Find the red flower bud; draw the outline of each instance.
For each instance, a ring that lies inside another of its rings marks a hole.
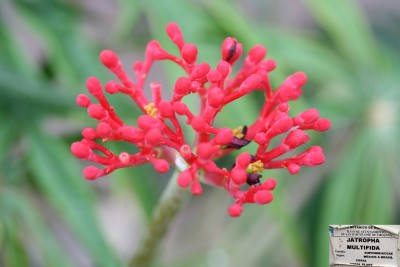
[[[331,123],[329,119],[323,118],[321,119],[319,119],[315,124],[315,128],[314,128],[315,130],[320,132],[329,130],[331,126]]]
[[[105,66],[110,69],[112,69],[116,67],[121,63],[115,53],[111,50],[103,50],[100,55],[100,60],[103,64]]]
[[[85,178],[89,180],[93,180],[99,177],[103,174],[102,170],[99,169],[93,166],[88,166],[83,170],[83,174]]]
[[[185,95],[189,93],[190,93],[190,87],[191,83],[190,79],[189,79],[185,77],[179,77],[175,83],[174,90],[175,95],[176,94]]]
[[[145,131],[149,131],[149,130],[154,128],[158,128],[161,130],[165,125],[163,124],[158,120],[149,115],[142,115],[138,117],[137,122],[138,127]]]
[[[155,146],[161,143],[163,138],[163,137],[159,129],[155,128],[150,130],[145,134],[145,139],[148,145],[153,146]]]
[[[122,134],[122,138],[127,141],[129,142],[136,143],[140,142],[143,140],[143,136],[144,136],[143,132],[136,128],[132,126],[127,126],[123,128],[121,132]]]
[[[199,157],[200,158],[206,160],[210,159],[212,155],[213,151],[213,147],[208,143],[200,143],[197,148],[197,153]]]
[[[175,102],[173,105],[173,107],[174,111],[180,115],[186,115],[191,114],[186,104],[181,102]]]
[[[267,136],[271,138],[288,131],[293,127],[293,120],[285,113],[281,113],[275,118],[276,120],[271,126],[269,130],[267,132]]]
[[[172,22],[169,22],[166,27],[166,31],[169,37],[173,43],[175,43],[180,49],[184,44],[184,39],[181,31],[179,27],[176,23]]]
[[[203,131],[207,125],[203,117],[201,116],[196,116],[198,117],[194,117],[191,121],[191,124],[194,130],[198,132]]]
[[[303,164],[306,166],[313,166],[322,164],[325,160],[325,157],[323,153],[321,148],[317,146],[315,146],[308,149],[308,153],[304,156],[303,160]]]
[[[95,130],[92,128],[86,128],[82,130],[82,136],[86,139],[87,139],[91,140],[96,138],[97,136],[96,130]]]
[[[108,123],[102,122],[97,125],[96,130],[100,137],[102,138],[106,138],[111,135],[112,131],[112,128]]]
[[[228,211],[231,217],[237,217],[241,215],[242,211],[243,210],[242,205],[241,205],[237,203],[229,207]]]
[[[221,73],[217,70],[210,70],[208,74],[207,75],[207,80],[212,83],[217,83],[223,78]]]
[[[72,154],[78,158],[83,159],[87,159],[90,155],[92,152],[92,150],[86,145],[81,142],[74,142],[71,146],[71,150]]]
[[[94,97],[98,98],[104,96],[102,89],[102,86],[99,80],[95,77],[89,77],[86,82],[86,87],[87,85],[88,90]]]
[[[271,178],[267,179],[263,184],[263,188],[267,189],[268,190],[273,190],[275,188],[276,184],[276,180],[275,180]]]
[[[243,169],[247,168],[251,161],[251,156],[250,154],[245,152],[246,153],[241,153],[236,159],[236,165]]]
[[[295,122],[300,125],[303,124],[309,124],[315,122],[319,117],[319,113],[317,109],[313,108],[311,108],[301,113],[295,118]]]
[[[287,169],[291,175],[294,175],[298,173],[301,169],[301,168],[298,164],[290,163],[287,167]]]
[[[223,42],[221,51],[223,60],[231,64],[231,65],[241,56],[242,52],[242,46],[240,43],[239,44],[235,38],[227,37]]]
[[[223,78],[226,78],[229,74],[231,70],[231,66],[228,62],[224,61],[220,61],[218,64],[216,69],[220,72]]]
[[[151,161],[154,167],[154,169],[160,173],[164,173],[168,171],[169,169],[169,165],[167,161],[163,159],[155,159]]]
[[[171,103],[168,102],[163,100],[163,101],[160,102],[158,108],[160,115],[165,118],[170,118],[174,116],[174,111],[172,106]]]
[[[218,132],[216,136],[215,137],[215,143],[219,145],[226,145],[230,143],[233,137],[233,133],[231,129],[227,128],[221,128]]]
[[[192,151],[190,146],[185,144],[186,145],[184,145],[180,148],[179,152],[183,159],[190,159],[192,156]]]
[[[97,104],[92,104],[88,107],[87,111],[90,117],[95,118],[93,119],[101,120],[105,119],[108,115],[107,112],[101,105]]]
[[[196,62],[198,51],[196,46],[192,44],[184,44],[181,51],[182,57],[184,61],[188,64],[191,64]]]
[[[291,132],[290,132],[287,137],[283,140],[283,144],[287,145],[288,146],[290,150],[294,149],[304,144],[309,140],[309,136],[304,132],[301,130],[295,130]]]
[[[109,81],[105,86],[105,91],[110,94],[114,94],[119,92],[121,87],[117,82],[113,81]]]
[[[265,47],[261,45],[254,45],[249,52],[248,56],[246,58],[245,62],[250,65],[255,65],[259,63],[266,55],[267,51]]]
[[[300,97],[302,92],[301,88],[306,82],[307,78],[305,74],[301,72],[298,72],[288,77],[285,81],[280,88],[280,95],[279,95],[282,102],[286,102],[290,100],[294,100]]]
[[[190,190],[192,194],[196,195],[200,195],[202,192],[202,188],[200,184],[197,180],[194,180]]]
[[[241,95],[247,94],[251,92],[257,88],[260,84],[260,79],[259,75],[255,74],[251,74],[240,86],[239,91]]]
[[[231,177],[233,182],[237,185],[240,186],[245,184],[247,180],[247,172],[243,169],[237,168],[233,168],[235,169],[232,169],[230,176]]]
[[[177,178],[178,185],[184,188],[188,187],[191,183],[192,179],[192,176],[190,172],[188,171],[184,171],[179,174],[178,179]]]
[[[271,192],[267,190],[260,190],[256,192],[254,196],[254,201],[258,204],[263,205],[269,203],[273,200],[273,196]]]
[[[223,104],[225,97],[225,95],[221,89],[217,87],[213,87],[213,88],[209,90],[208,95],[207,102],[211,107],[215,108],[219,108]]]
[[[79,94],[76,99],[76,102],[78,106],[85,107],[87,108],[91,103],[91,102],[88,96],[84,94]]]
[[[190,74],[189,77],[190,80],[194,80],[199,79],[205,76],[206,76],[210,69],[210,65],[207,63],[203,63],[205,62],[198,64],[193,70]]]

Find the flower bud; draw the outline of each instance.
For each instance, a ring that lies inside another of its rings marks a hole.
[[[198,51],[196,46],[192,44],[184,44],[182,48],[181,53],[183,59],[187,64],[191,64],[196,62]]]
[[[246,63],[249,65],[255,65],[259,63],[265,56],[267,52],[266,48],[264,46],[260,45],[256,45],[252,47],[249,52],[248,55],[245,60],[245,65]]]
[[[180,79],[179,77],[175,83],[174,90],[174,92],[175,94],[184,95],[188,94],[190,91],[190,87],[191,81],[189,78],[185,77],[180,77]]]
[[[121,132],[122,134],[122,138],[127,141],[129,142],[136,143],[143,141],[143,136],[144,136],[143,132],[136,128],[132,126],[127,126],[123,128]]]
[[[252,74],[241,84],[239,90],[240,94],[247,94],[251,92],[256,89],[259,85],[261,81],[259,75],[255,74]]]
[[[258,204],[263,205],[269,203],[273,200],[273,196],[271,192],[267,190],[260,190],[256,192],[254,196],[254,201]]]
[[[309,136],[304,132],[302,130],[298,130],[298,129],[289,133],[287,137],[282,141],[283,143],[284,144],[288,146],[290,150],[294,149],[304,144],[309,140]]]
[[[159,103],[158,110],[161,116],[165,118],[170,118],[174,116],[174,111],[172,106],[171,103],[168,102],[163,100]]]
[[[222,60],[222,61],[219,62],[216,68],[221,74],[223,78],[226,78],[229,74],[231,70],[231,65],[227,62]]]
[[[331,123],[329,119],[323,118],[315,122],[315,126],[314,128],[315,130],[320,132],[329,130],[331,126]]]
[[[97,125],[96,130],[96,131],[101,138],[106,138],[111,135],[112,131],[112,127],[107,123],[103,122],[101,122]]]
[[[103,174],[103,171],[93,166],[89,166],[85,168],[84,168],[83,172],[83,176],[87,179],[89,180],[93,180],[99,177]]]
[[[83,159],[87,159],[90,155],[92,152],[92,150],[86,145],[81,142],[73,142],[70,148],[71,149],[71,153],[78,158]]]
[[[166,31],[169,37],[173,43],[175,43],[180,49],[184,44],[184,39],[181,31],[179,26],[175,23],[173,22],[169,22],[166,27]]]
[[[154,169],[160,173],[166,173],[169,169],[169,165],[167,161],[163,159],[155,159],[151,161],[154,167]]]
[[[121,63],[115,53],[111,50],[103,50],[100,55],[100,60],[103,64],[105,66],[110,69],[112,69],[116,67]]]
[[[319,113],[317,109],[313,108],[312,108],[303,112],[296,116],[295,121],[297,123],[301,125],[302,124],[310,124],[318,120],[319,116]]]
[[[221,89],[217,87],[212,87],[214,88],[209,89],[207,100],[207,102],[211,107],[215,108],[219,108],[223,104],[225,97],[225,95]]]
[[[229,213],[231,217],[237,217],[241,215],[243,209],[241,204],[236,203],[232,205],[231,205],[228,210],[228,214]]]
[[[186,170],[186,171],[180,173],[177,180],[179,186],[184,188],[188,187],[191,183],[192,179],[192,173],[191,175],[190,171]]]
[[[77,105],[83,107],[87,108],[91,103],[90,99],[89,98],[86,94],[79,94],[76,99],[76,101]]]
[[[222,74],[217,70],[210,70],[208,74],[207,75],[207,80],[211,83],[218,83],[222,78]]]
[[[217,135],[216,133],[215,140],[214,138],[216,144],[221,145],[226,145],[230,143],[233,137],[233,133],[231,129],[227,128],[221,128],[220,130],[219,128]]]
[[[297,165],[299,164],[290,163],[289,165],[288,163],[287,169],[291,175],[295,175],[296,174],[301,170],[301,166]]]
[[[203,62],[203,63],[198,64],[192,71],[189,76],[189,79],[192,80],[196,80],[201,78],[205,76],[206,76],[210,69],[210,65],[207,63]]]
[[[242,44],[238,43],[236,39],[235,38],[227,37],[223,42],[221,47],[222,59],[232,65],[241,55],[242,53]]]
[[[98,120],[102,120],[106,118],[108,114],[106,110],[99,104],[92,104],[88,107],[87,111],[89,116],[93,118]]]
[[[95,130],[92,128],[84,128],[82,131],[82,136],[86,139],[92,140],[96,138],[97,136],[96,130]]]
[[[102,86],[100,82],[97,78],[92,76],[87,79],[86,84],[88,90],[94,97],[98,98],[104,96],[102,89]]]

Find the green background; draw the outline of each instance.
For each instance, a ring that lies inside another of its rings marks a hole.
[[[325,1],[313,0],[257,1],[173,0],[169,1],[93,0],[4,0],[0,5],[0,266],[124,266],[135,249],[169,176],[157,174],[150,165],[121,170],[93,182],[84,181],[81,172],[84,164],[69,153],[69,144],[80,139],[80,129],[96,124],[88,118],[85,110],[75,105],[75,95],[85,91],[85,79],[94,74],[104,83],[113,77],[99,62],[98,55],[102,49],[113,49],[121,58],[126,70],[130,70],[132,63],[143,58],[146,43],[152,39],[159,40],[164,47],[176,53],[165,32],[165,24],[172,20],[180,24],[186,40],[199,46],[199,61],[208,61],[213,67],[219,61],[221,41],[228,35],[237,38],[247,52],[254,44],[264,44],[269,52],[267,56],[276,60],[278,67],[270,76],[275,88],[292,72],[303,71],[309,76],[303,97],[292,105],[292,115],[311,107],[319,109],[322,116],[331,119],[333,127],[329,132],[312,134],[312,143],[323,146],[327,160],[323,166],[302,169],[300,175],[290,176],[283,170],[263,174],[278,179],[274,202],[266,206],[246,205],[242,217],[231,219],[226,210],[233,200],[222,190],[205,186],[203,196],[188,198],[165,241],[161,245],[153,266],[195,266],[219,267],[265,266],[322,267],[328,265],[328,224],[400,224],[399,140],[400,64],[400,1]],[[218,125],[234,126],[237,121],[250,123],[256,118],[262,102],[255,95],[233,105],[218,118]],[[180,71],[162,62],[152,72],[149,79],[163,82],[163,95],[167,95]],[[126,122],[134,123],[139,111],[126,97],[112,96],[110,101],[118,107],[118,112]],[[117,151],[124,146],[114,146]]]

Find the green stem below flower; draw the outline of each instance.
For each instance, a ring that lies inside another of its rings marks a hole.
[[[138,248],[129,263],[129,267],[148,267],[154,256],[158,246],[167,233],[170,225],[180,210],[184,192],[177,184],[177,178],[179,174],[179,170],[176,170],[170,180],[161,198],[159,203],[154,212],[153,216],[149,222],[147,231],[142,240]]]

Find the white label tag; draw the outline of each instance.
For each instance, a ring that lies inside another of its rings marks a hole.
[[[365,266],[388,267],[400,267],[399,250],[399,239],[400,225],[329,225],[330,247],[330,266],[342,267],[349,266]]]

